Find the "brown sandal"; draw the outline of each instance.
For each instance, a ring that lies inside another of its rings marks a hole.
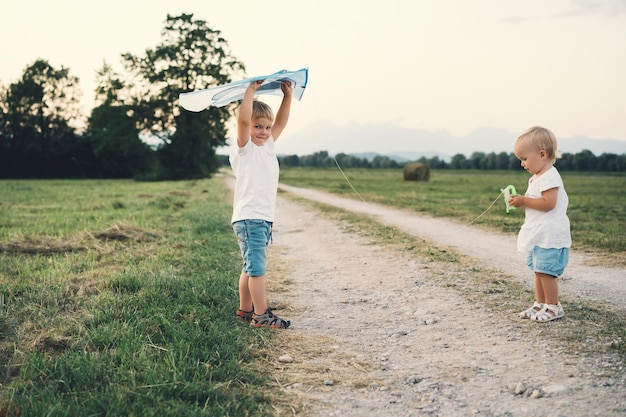
[[[254,314],[252,316],[251,322],[251,326],[256,327],[267,327],[279,329],[280,328],[285,329],[290,326],[290,321],[280,318],[272,313],[271,309],[268,308],[265,313],[260,315]]]
[[[252,319],[253,314],[254,312],[253,311],[247,312],[243,310],[239,309],[236,312],[236,316],[240,319],[246,322],[250,322]]]

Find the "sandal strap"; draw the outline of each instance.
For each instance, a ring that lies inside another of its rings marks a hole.
[[[536,301],[535,301],[532,306],[518,314],[522,318],[523,318],[527,319],[532,317],[542,310],[544,305],[543,304]]]
[[[560,303],[554,305],[548,304],[544,304],[542,310],[537,313],[534,317],[534,321],[545,322],[553,320],[560,318],[564,316],[564,312]],[[548,313],[549,310],[552,314]]]
[[[544,304],[544,310],[549,310],[556,314],[558,313],[561,308],[560,302],[559,304],[555,305],[548,304]]]
[[[286,320],[274,315],[269,307],[264,314],[260,315],[253,314],[252,318],[251,325],[255,327],[261,327],[282,328],[287,329],[290,325],[290,321]]]
[[[249,322],[252,318],[253,314],[253,311],[246,311],[239,309],[237,309],[236,314],[237,317],[242,320],[247,321]]]

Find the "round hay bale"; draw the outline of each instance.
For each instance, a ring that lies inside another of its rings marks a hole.
[[[430,170],[429,166],[423,163],[419,162],[410,162],[405,165],[403,172],[404,180],[407,181],[423,181],[427,182],[430,178]]]

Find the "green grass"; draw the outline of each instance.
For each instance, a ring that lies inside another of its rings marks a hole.
[[[222,179],[155,183],[124,181],[0,181],[0,416],[118,416],[272,416],[290,400],[274,395],[275,378],[260,369],[257,359],[268,354],[274,340],[269,334],[236,321],[232,314],[237,305],[237,278],[240,265],[239,251],[230,226],[231,200]],[[400,170],[346,170],[349,180],[365,200],[399,207],[436,216],[453,217],[466,224],[478,216],[495,200],[500,188],[511,183],[523,191],[528,178],[526,173],[435,171],[429,183],[403,182]],[[586,249],[608,251],[615,255],[624,251],[624,206],[618,202],[626,178],[565,173],[575,244]],[[530,295],[528,291],[504,279],[473,268],[457,254],[432,244],[418,245],[399,231],[345,213],[357,233],[367,233],[434,262],[454,266],[459,271],[442,284],[461,291],[469,300],[514,310],[511,300]],[[556,324],[573,343],[590,338],[580,337],[583,330],[602,340],[616,340],[614,348],[625,355],[624,315],[582,304],[568,307],[569,320]],[[323,189],[358,199],[338,169],[282,169],[282,182]],[[524,218],[521,210],[506,215],[502,199],[474,224],[507,233],[516,233]],[[594,352],[592,345],[582,351]],[[491,275],[491,282],[481,281]]]
[[[502,195],[486,213],[482,214],[498,196],[501,188],[513,183],[520,194],[526,190],[529,175],[525,172],[497,171],[475,171],[437,170],[433,171],[429,182],[404,181],[400,169],[377,170],[371,169],[343,169],[349,181],[365,201],[387,205],[439,217],[454,218],[460,222],[515,235],[523,222],[524,210],[513,210],[507,215]],[[616,253],[626,251],[626,209],[622,195],[626,189],[626,175],[616,175],[582,174],[566,172],[562,175],[570,201],[568,213],[572,227],[573,248],[580,250]],[[281,172],[281,182],[296,186],[320,189],[355,199],[359,198],[338,169],[284,168]]]
[[[224,416],[273,415],[272,393],[266,389],[269,377],[256,369],[253,361],[267,345],[266,334],[236,321],[233,314],[238,304],[237,281],[240,265],[239,250],[230,225],[231,201],[222,180],[150,183],[120,181],[0,181],[0,307],[0,415],[29,416],[84,416],[93,415],[122,416]]]

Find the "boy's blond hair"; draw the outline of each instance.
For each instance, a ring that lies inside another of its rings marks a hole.
[[[555,135],[548,129],[538,126],[530,128],[516,139],[516,143],[526,141],[529,143],[538,151],[544,150],[550,162],[554,163],[557,155],[557,141]]]
[[[264,118],[270,120],[272,123],[274,120],[274,115],[272,110],[270,106],[260,101],[255,100],[252,104],[253,104],[252,113],[252,120],[259,118]]]

